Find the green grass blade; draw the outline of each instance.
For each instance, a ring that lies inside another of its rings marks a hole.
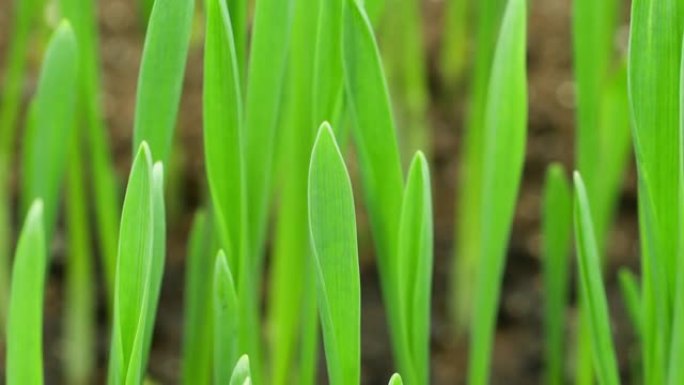
[[[575,193],[574,208],[575,235],[578,254],[578,266],[581,290],[584,299],[583,303],[583,310],[588,316],[593,360],[599,383],[606,385],[616,385],[620,383],[618,369],[612,339],[608,308],[601,271],[601,262],[596,241],[595,231],[593,227],[591,210],[587,191],[580,174],[576,172],[574,176]]]
[[[603,177],[599,165],[603,147],[601,141],[602,128],[600,124],[601,116],[602,96],[613,54],[612,45],[616,27],[617,1],[613,0],[598,1],[588,0],[578,0],[573,2],[573,50],[574,68],[577,87],[577,165],[587,184],[589,196],[593,206],[598,207],[597,196],[599,192],[599,179]],[[599,241],[603,234],[597,234]],[[600,214],[596,211],[594,215]]]
[[[11,294],[9,306],[7,337],[6,380],[8,385],[43,385],[43,350],[42,343],[44,290],[45,286],[45,274],[47,270],[47,256],[43,218],[43,203],[36,199],[29,209],[17,246],[12,274]]]
[[[161,162],[157,162],[153,165],[152,172],[152,186],[153,208],[154,223],[153,224],[153,247],[150,265],[150,269],[147,285],[146,305],[147,313],[145,316],[145,323],[143,347],[143,368],[147,367],[147,356],[149,355],[160,294],[165,263],[166,247],[166,217],[164,195],[164,168]]]
[[[314,384],[316,367],[315,356],[318,346],[318,318],[316,308],[315,279],[306,274],[314,272],[311,254],[308,230],[307,203],[307,171],[316,128],[313,121],[314,87],[313,73],[316,59],[310,54],[316,50],[319,7],[317,2],[296,1],[290,47],[289,64],[284,92],[285,103],[279,137],[280,155],[279,168],[276,172],[280,180],[278,215],[272,252],[269,320],[271,341],[272,384],[277,385],[296,383],[301,385]]]
[[[627,167],[631,152],[631,143],[626,63],[623,62],[614,70],[614,74],[606,80],[601,102],[600,131],[599,139],[602,156],[598,164],[600,165],[601,177],[596,180],[600,190],[596,194],[599,213],[595,216],[601,223],[597,225],[597,236],[601,236],[600,250],[604,250],[611,223],[614,219],[618,199],[621,192],[622,181]]]
[[[455,243],[453,268],[452,301],[451,308],[457,332],[462,333],[466,331],[472,316],[473,300],[472,291],[477,275],[478,259],[481,254],[480,246],[482,224],[480,211],[483,203],[484,173],[484,157],[486,128],[484,122],[493,57],[506,0],[481,0],[476,2],[477,22],[474,46],[475,52],[469,95],[469,104],[460,165],[459,190],[456,203]]]
[[[565,316],[568,299],[569,262],[572,228],[572,201],[570,187],[561,165],[555,164],[547,168],[542,207],[542,249],[544,276],[544,291],[546,298],[545,305],[546,375],[546,384],[561,384],[565,383],[564,372],[565,341],[564,343]]]
[[[218,0],[210,0],[207,5],[207,14],[204,68],[204,87],[203,102],[205,157],[208,182],[213,204],[217,229],[222,246],[227,254],[231,271],[240,272],[239,265],[242,261],[242,242],[244,238],[245,205],[241,129],[241,99],[230,17],[225,2]]]
[[[143,363],[137,361],[144,361],[143,346],[148,308],[148,300],[155,250],[155,203],[156,189],[154,185],[151,154],[148,145],[143,141],[132,164],[122,210],[115,290],[112,348],[110,356],[109,385],[126,384],[130,382],[141,383],[143,374]]]
[[[91,247],[91,236],[88,218],[88,209],[84,186],[85,186],[82,148],[80,139],[82,134],[81,127],[76,127],[70,146],[69,166],[67,173],[66,220],[68,247],[64,331],[65,348],[64,357],[64,365],[65,381],[70,384],[83,385],[91,383],[91,379],[94,363],[92,351],[95,345],[95,293],[94,271],[92,264],[93,253]]]
[[[344,77],[342,51],[343,11],[345,0],[327,0],[319,2],[319,9],[317,26],[314,71],[313,123],[317,125],[324,121],[329,121],[337,131],[338,137],[341,133],[340,116],[343,103],[344,89]]]
[[[0,104],[0,152],[1,162],[6,163],[3,167],[7,167],[13,156],[17,120],[20,110],[23,85],[29,48],[29,36],[32,28],[39,19],[43,6],[43,0],[15,0],[12,16],[13,23],[12,30],[9,34],[9,42],[8,51],[5,56],[5,66],[6,70],[2,92],[3,98]]]
[[[354,118],[353,131],[360,167],[363,191],[376,249],[377,262],[379,267],[384,303],[388,312],[388,319],[395,357],[402,372],[406,372],[409,365],[408,344],[401,332],[400,319],[401,319],[397,277],[396,252],[403,185],[403,179],[394,123],[381,61],[370,23],[361,4],[355,0],[345,0],[343,39],[343,58],[346,90],[350,111]]]
[[[391,378],[390,377],[389,385],[403,385],[402,377],[398,374],[397,373],[393,374]]]
[[[427,161],[422,153],[418,152],[413,159],[409,170],[406,187],[404,192],[399,231],[398,262],[398,288],[402,302],[402,318],[410,351],[411,363],[410,371],[403,373],[409,384],[429,384],[430,364],[430,320],[433,254],[432,196]]]
[[[142,141],[147,141],[151,149],[154,161],[161,161],[168,164],[181,94],[194,11],[194,0],[156,0],[149,19],[140,69],[136,101],[133,149],[137,149]]]
[[[250,363],[249,359],[247,355],[242,355],[239,359],[236,364],[230,379],[230,385],[241,385],[250,384],[250,378],[251,374],[250,369]]]
[[[238,299],[232,274],[225,255],[223,251],[219,251],[216,259],[214,275],[214,301],[213,305],[214,313],[214,384],[226,384],[231,378],[231,370],[238,359],[238,326],[241,316],[238,306]]]
[[[678,216],[680,180],[679,163],[682,151],[679,123],[679,80],[682,32],[684,28],[684,5],[678,0],[637,0],[632,3],[628,72],[634,147],[636,155],[639,180],[639,207],[642,250],[644,307],[643,332],[643,346],[644,382],[649,383],[662,383],[666,382],[667,354],[669,350],[671,330],[671,308],[674,300],[677,246],[679,235]]]
[[[34,121],[24,145],[23,183],[22,187],[24,212],[33,200],[40,197],[44,202],[44,220],[47,242],[51,239],[56,224],[60,192],[68,158],[68,147],[63,144],[62,138],[70,138],[74,120],[78,56],[76,40],[73,31],[68,22],[62,22],[53,34],[47,49],[38,82],[38,86],[34,102]]]
[[[674,296],[674,303],[672,339],[669,356],[669,367],[668,378],[669,384],[680,384],[684,383],[684,371],[681,367],[680,363],[684,357],[684,349],[682,345],[684,342],[684,313],[684,305],[682,301],[684,298],[684,275],[682,275],[681,270],[684,265],[684,241],[679,237],[677,246],[678,246],[677,264],[679,273],[676,276],[676,290]],[[679,199],[680,203],[679,208],[678,218],[680,229],[684,226],[684,205],[680,204],[684,196],[684,152],[680,152],[679,167],[680,184],[679,187]],[[679,129],[680,141],[684,134],[684,118],[681,114],[684,114],[684,80],[680,77],[680,131]],[[684,74],[684,55],[682,55],[680,69],[680,74]],[[682,151],[682,143],[680,143],[680,151]]]
[[[266,227],[266,221],[271,193],[271,178],[273,163],[273,154],[275,147],[276,128],[281,110],[282,92],[287,61],[294,6],[293,0],[258,0],[255,5],[251,51],[249,61],[246,96],[245,135],[245,159],[246,159],[249,226],[249,251],[254,256],[253,279],[259,278],[257,273],[261,265]],[[254,374],[258,372],[257,357],[250,353]]]
[[[525,0],[510,0],[507,7],[492,67],[485,122],[482,202],[480,214],[481,218],[477,223],[481,224],[480,253],[474,304],[471,328],[471,345],[469,365],[469,384],[474,385],[487,384],[501,283],[506,257],[508,240],[512,224],[522,171],[524,159],[527,119],[526,48],[527,7]]]
[[[245,85],[246,75],[247,52],[248,36],[248,22],[247,17],[249,2],[248,0],[227,0],[227,4],[233,29],[237,64],[242,86]],[[244,87],[240,88],[244,90]]]
[[[671,208],[678,206],[680,142],[674,139],[679,137],[679,74],[681,51],[681,41],[683,26],[684,4],[673,0],[663,1],[637,0],[632,3],[632,21],[630,41],[629,83],[634,124],[634,139],[640,175],[646,173],[652,198],[657,237],[655,247],[658,253],[662,257],[669,275],[661,278],[668,280],[668,292],[673,294],[677,232],[677,211]]]
[[[309,226],[317,271],[319,307],[330,385],[357,384],[360,380],[360,277],[358,259],[355,210],[351,183],[342,156],[336,143],[332,129],[325,122],[320,129],[313,148],[308,183],[309,215]]]
[[[407,162],[416,151],[421,151],[430,156],[432,149],[432,138],[427,114],[429,105],[428,78],[426,52],[424,46],[422,4],[420,0],[392,0],[388,5],[393,10],[383,16],[382,31],[383,36],[392,37],[383,41],[382,50],[386,73],[395,105],[395,110],[397,114],[397,126],[400,138],[401,153]]]
[[[243,159],[244,155],[242,121],[242,108],[239,76],[237,70],[236,54],[229,11],[223,1],[215,0],[208,3],[203,102],[204,106],[204,134],[207,175],[214,208],[216,230],[222,247],[226,253],[230,269],[235,275],[235,286],[239,296],[240,315],[239,353],[249,353],[251,357],[259,357],[259,346],[260,328],[254,328],[258,318],[255,314],[257,310],[256,286],[250,274],[252,266],[247,259],[248,244],[246,179]]]
[[[449,88],[453,88],[460,81],[468,61],[468,43],[470,23],[469,22],[469,4],[470,0],[448,0],[446,6],[446,12],[441,49],[440,62],[440,72],[446,84]]]
[[[246,313],[245,330],[253,330],[248,336],[248,352],[253,372],[254,382],[260,383],[263,370],[260,332],[250,326],[259,322],[259,299],[257,293],[261,285],[266,228],[272,190],[271,181],[275,148],[276,129],[282,108],[281,104],[284,79],[287,62],[293,12],[294,8],[292,0],[259,0],[255,4],[250,53],[247,71],[246,105],[244,133],[247,206],[248,219],[247,224],[247,249],[251,257],[246,272],[245,280],[239,282],[241,296],[245,297],[242,302]]]
[[[71,23],[78,42],[79,54],[79,107],[85,116],[85,136],[88,142],[83,153],[89,155],[89,163],[95,198],[95,212],[97,223],[97,236],[105,273],[106,286],[110,307],[113,303],[114,279],[116,267],[116,260],[120,207],[119,187],[112,160],[102,112],[98,49],[95,2],[88,0],[59,0],[60,8],[63,15]]]
[[[212,261],[210,247],[212,243],[212,231],[210,219],[204,211],[198,211],[195,215],[192,226],[188,245],[186,279],[184,306],[185,311],[183,332],[182,381],[183,385],[208,385],[213,383],[211,379],[213,350],[213,312],[212,302],[213,294],[212,281],[205,278],[210,276],[214,267],[214,261]]]
[[[641,305],[639,284],[635,275],[631,271],[626,268],[621,268],[618,273],[619,283],[624,304],[634,328],[635,334],[639,337],[641,336],[642,324],[642,314],[643,310]]]

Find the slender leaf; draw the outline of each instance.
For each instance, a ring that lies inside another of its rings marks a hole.
[[[448,87],[452,87],[459,81],[462,76],[468,61],[468,47],[469,29],[470,25],[469,20],[469,4],[470,0],[448,0],[446,6],[446,11],[440,60],[440,72]]]
[[[204,106],[204,134],[207,175],[214,209],[216,230],[222,247],[226,254],[230,269],[234,273],[235,287],[239,297],[238,303],[240,309],[238,353],[249,353],[251,357],[259,357],[259,345],[260,329],[253,326],[258,324],[257,309],[257,287],[250,275],[253,258],[247,259],[248,251],[247,203],[242,122],[242,108],[239,77],[230,15],[225,3],[219,0],[213,0],[208,3],[203,102]],[[257,359],[252,358],[253,364]]]
[[[65,375],[65,382],[76,385],[83,385],[91,383],[95,360],[92,353],[95,343],[95,293],[94,271],[92,264],[93,253],[91,247],[91,236],[87,212],[88,208],[85,194],[84,165],[80,138],[82,137],[81,127],[76,127],[72,136],[69,151],[69,165],[67,175],[66,216],[68,239],[68,259],[67,268],[64,331],[65,343],[64,365]]]
[[[430,360],[430,310],[433,258],[433,236],[431,192],[430,179],[427,161],[422,153],[418,152],[414,157],[409,170],[406,187],[404,192],[398,240],[399,244],[398,249],[398,290],[402,299],[402,321],[409,346],[412,366],[405,376],[409,384],[429,384]]]
[[[681,346],[684,340],[684,327],[681,322],[684,322],[684,305],[682,301],[684,298],[684,276],[681,272],[682,267],[684,267],[684,242],[681,237],[677,239],[678,254],[677,257],[677,267],[680,272],[676,276],[676,286],[674,296],[673,326],[671,346],[669,361],[669,369],[668,378],[669,384],[679,384],[683,383],[684,372],[680,366],[681,359],[684,359],[684,350]],[[684,149],[681,148],[684,143],[680,143],[679,176],[680,176],[678,218],[680,229],[684,224],[684,205],[680,203],[684,197]],[[680,77],[680,128],[679,132],[680,138],[684,137],[684,78]],[[684,53],[681,59],[680,75],[684,75]]]
[[[150,285],[155,256],[155,200],[156,190],[153,186],[153,175],[151,155],[148,145],[143,141],[133,162],[122,210],[115,291],[114,314],[112,338],[112,348],[110,356],[109,385],[124,384],[128,385],[139,384],[142,380],[144,370],[142,361],[147,361],[143,352],[146,330],[150,291]]]
[[[389,329],[399,370],[406,373],[410,363],[408,343],[402,334],[400,322],[401,315],[397,276],[396,256],[397,238],[403,186],[403,179],[396,135],[387,88],[377,47],[369,20],[361,4],[355,0],[345,0],[343,38],[343,57],[346,91],[350,111],[354,119],[354,138],[359,160],[363,191],[375,243],[384,300],[388,313]]]
[[[107,292],[111,311],[113,299],[120,207],[119,189],[107,138],[107,132],[103,119],[99,68],[97,32],[95,2],[87,0],[59,0],[62,15],[72,24],[78,42],[79,54],[79,111],[85,114],[85,135],[88,145],[83,147],[84,154],[89,155],[88,159],[92,179],[95,198],[95,211],[97,222],[97,236],[104,267]]]
[[[251,50],[248,71],[246,98],[245,153],[247,176],[250,251],[255,257],[255,270],[259,268],[266,228],[265,224],[266,220],[271,189],[271,175],[275,138],[275,130],[281,109],[281,96],[284,80],[294,6],[293,0],[260,0],[256,2]],[[256,373],[256,357],[250,354],[250,359]]]
[[[243,168],[243,152],[241,128],[242,120],[242,107],[230,17],[225,2],[217,0],[212,0],[207,3],[207,14],[204,71],[204,92],[203,96],[205,159],[209,186],[216,215],[217,229],[222,244],[227,254],[232,271],[239,272],[239,265],[242,261],[244,233],[244,224],[246,220]]]
[[[26,66],[30,46],[29,39],[31,30],[38,20],[44,5],[43,0],[15,0],[12,15],[12,30],[7,36],[9,37],[8,52],[4,55],[6,72],[2,92],[3,98],[0,104],[0,155],[3,168],[8,166],[13,156],[13,150],[15,143],[15,136],[17,120],[20,111]]]
[[[319,8],[317,2],[296,1],[295,5],[289,64],[284,91],[285,99],[279,143],[280,160],[277,174],[280,179],[278,217],[275,231],[271,269],[270,311],[272,383],[276,385],[285,385],[295,382],[301,385],[314,384],[316,366],[315,355],[317,351],[318,335],[314,270],[311,254],[308,230],[307,203],[307,171],[316,127],[313,120],[314,88],[313,73],[316,59],[310,54],[316,49]]]
[[[477,21],[474,46],[475,50],[472,79],[470,86],[469,103],[463,147],[461,152],[459,188],[456,204],[455,242],[453,270],[452,299],[452,312],[455,320],[457,332],[461,333],[466,330],[472,318],[474,299],[472,292],[478,272],[481,240],[482,220],[480,211],[483,204],[484,172],[484,158],[486,130],[485,117],[494,53],[507,0],[478,0],[476,4]]]
[[[317,125],[324,121],[329,121],[337,131],[338,137],[342,134],[340,121],[344,95],[344,77],[342,51],[343,17],[343,11],[346,0],[325,0],[319,2],[319,7],[316,37],[314,74],[314,95],[312,103],[313,107],[313,123]]]
[[[150,265],[150,270],[147,284],[146,305],[147,313],[145,316],[145,321],[143,354],[145,361],[143,364],[144,369],[147,365],[147,356],[149,354],[160,294],[165,263],[166,245],[166,217],[164,197],[164,168],[161,162],[157,162],[153,165],[152,172],[152,190],[154,223],[153,224],[153,247]]]
[[[330,385],[357,384],[360,380],[360,279],[358,257],[355,210],[351,184],[343,159],[335,140],[331,127],[325,122],[320,129],[313,148],[309,173],[308,193],[309,205],[309,225],[316,266],[318,282],[318,299]]]
[[[195,4],[193,0],[155,0],[149,19],[140,69],[136,101],[133,149],[137,149],[142,141],[147,141],[151,148],[154,161],[161,161],[167,164],[172,144],[173,131],[175,127],[182,88]]]
[[[44,381],[43,370],[42,322],[47,256],[43,218],[43,202],[37,199],[32,204],[27,215],[17,246],[12,274],[12,278],[7,335],[6,381],[8,385],[42,385]]]
[[[679,124],[679,85],[682,35],[684,28],[684,4],[675,0],[658,1],[650,0],[634,0],[632,4],[628,72],[633,135],[639,179],[639,210],[642,239],[643,303],[644,308],[643,331],[643,346],[644,382],[649,383],[662,383],[666,382],[667,354],[669,350],[673,299],[676,283],[675,275],[677,271],[677,241],[680,237],[678,221],[680,198],[679,192],[680,186],[679,162],[681,157],[681,136]]]
[[[275,148],[276,128],[281,111],[282,92],[287,61],[294,4],[294,0],[258,0],[255,5],[249,61],[247,71],[247,81],[244,129],[246,184],[248,214],[247,227],[247,250],[252,257],[247,270],[248,277],[240,282],[240,295],[246,297],[241,301],[245,307],[245,330],[253,330],[252,326],[259,321],[259,298],[257,293],[261,284],[266,228],[272,190],[271,181]],[[260,384],[263,370],[260,336],[257,329],[248,334],[248,352],[251,362],[255,382]]]
[[[469,365],[469,383],[474,385],[487,383],[499,295],[507,248],[521,177],[524,159],[527,118],[526,55],[526,0],[509,0],[507,7],[492,67],[485,121],[482,186],[481,218],[478,222],[481,226],[476,290],[471,329],[471,345]]]
[[[214,301],[213,305],[214,315],[214,384],[226,384],[231,378],[231,369],[238,360],[238,326],[241,316],[238,306],[238,299],[232,274],[225,255],[223,251],[219,251],[216,259],[214,275]]]
[[[601,265],[589,201],[588,194],[581,176],[577,171],[574,176],[575,191],[574,214],[576,244],[578,251],[578,266],[581,290],[584,300],[582,304],[589,320],[589,326],[593,361],[599,383],[605,385],[615,385],[620,383],[618,369],[612,339],[607,301],[601,271]]]
[[[212,302],[213,294],[212,281],[207,279],[211,274],[214,264],[211,256],[212,230],[209,216],[203,211],[199,211],[195,214],[188,244],[185,294],[184,301],[185,313],[184,317],[182,367],[182,383],[186,385],[211,385],[213,346],[213,309]]]
[[[389,0],[387,6],[393,12],[387,12],[383,19],[382,34],[391,38],[383,41],[382,50],[386,73],[395,103],[401,152],[406,162],[417,151],[421,151],[430,155],[432,138],[427,116],[429,100],[428,87],[428,76],[426,66],[427,61],[424,43],[421,4],[420,0]]]
[[[75,104],[78,53],[74,33],[68,22],[62,22],[53,34],[47,49],[38,82],[38,86],[33,108],[35,119],[24,144],[24,156],[22,188],[23,208],[28,210],[28,205],[37,198],[44,200],[44,220],[47,243],[52,237],[57,219],[57,214],[62,181],[66,169],[69,145],[65,146],[62,139],[71,137]]]
[[[542,208],[542,253],[544,261],[544,292],[546,297],[545,310],[547,377],[547,384],[564,384],[564,358],[565,344],[564,339],[565,315],[568,298],[569,259],[572,229],[572,203],[571,192],[568,182],[561,165],[553,164],[547,169]]]

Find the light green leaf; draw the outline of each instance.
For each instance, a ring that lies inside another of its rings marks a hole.
[[[335,140],[331,127],[325,122],[320,129],[314,145],[309,172],[308,192],[309,206],[309,225],[317,272],[319,309],[321,320],[330,385],[357,384],[360,380],[360,277],[358,259],[355,210],[351,183],[341,154]]]
[[[68,22],[62,22],[53,35],[47,48],[38,82],[38,86],[32,108],[33,112],[33,121],[24,144],[24,156],[22,188],[23,208],[27,211],[29,203],[38,198],[44,200],[44,220],[47,243],[51,240],[56,223],[63,177],[66,169],[69,145],[64,145],[63,138],[70,138],[74,123],[74,119],[78,57],[77,47],[74,33]]]
[[[183,385],[207,385],[211,384],[213,348],[213,288],[212,281],[207,279],[211,274],[216,262],[211,259],[212,230],[210,219],[204,211],[198,211],[195,215],[190,233],[187,255],[186,284],[184,292],[184,310],[183,347],[181,372]]]
[[[270,354],[271,360],[271,384],[276,385],[287,385],[295,382],[299,385],[315,385],[316,361],[318,350],[318,316],[316,306],[316,284],[308,229],[307,190],[308,167],[316,128],[313,118],[314,92],[314,56],[310,54],[316,49],[319,8],[318,2],[296,1],[292,28],[290,53],[285,86],[283,91],[284,105],[279,127],[278,152],[279,159],[274,173],[278,180],[278,212],[272,246],[269,315]],[[341,75],[338,80],[341,86],[342,80]]]
[[[433,255],[432,195],[427,161],[422,153],[418,152],[413,159],[409,171],[403,198],[398,241],[398,284],[397,289],[402,300],[402,319],[410,352],[411,371],[404,374],[410,384],[429,384],[430,362],[430,320]]]
[[[76,127],[70,141],[65,206],[65,219],[67,238],[66,282],[63,329],[64,337],[64,372],[65,382],[75,385],[84,385],[90,383],[95,361],[92,351],[95,346],[95,296],[96,291],[94,270],[92,265],[94,253],[91,247],[92,242],[88,214],[88,201],[86,197],[84,174],[85,165],[83,159],[81,140],[81,127]]]
[[[43,351],[42,342],[44,293],[45,285],[45,274],[47,270],[47,257],[43,219],[43,202],[37,199],[32,204],[28,212],[18,243],[13,266],[7,329],[7,343],[6,380],[8,385],[43,385]]]
[[[346,0],[325,0],[319,2],[319,10],[317,20],[317,24],[315,56],[315,62],[313,74],[314,81],[313,114],[313,123],[317,125],[324,121],[330,121],[337,133],[341,135],[340,118],[344,96],[344,77],[342,51],[343,13],[344,5]]]
[[[145,357],[143,368],[147,366],[146,358],[150,350],[161,288],[162,280],[164,269],[166,253],[166,218],[164,196],[164,168],[161,162],[156,162],[153,167],[152,172],[152,182],[153,216],[154,217],[153,230],[153,246],[149,276],[149,281],[147,285],[148,294],[146,296],[147,303],[145,306],[147,313],[145,317],[146,322],[144,332],[143,356]]]
[[[390,379],[389,384],[390,385],[403,385],[403,382],[401,377],[399,374],[395,373],[395,375],[394,373]]]
[[[679,164],[682,154],[679,122],[680,116],[680,74],[682,33],[684,29],[684,4],[677,0],[634,0],[632,4],[628,72],[634,147],[636,155],[639,180],[639,211],[642,249],[643,293],[643,346],[644,382],[649,383],[662,383],[666,382],[667,358],[670,343],[672,310],[677,275],[677,242],[680,237],[679,215],[681,178]]]
[[[282,92],[287,61],[294,4],[293,0],[258,0],[255,5],[252,38],[247,78],[245,126],[245,151],[248,201],[249,251],[253,256],[252,279],[258,280],[262,260],[267,216],[271,194],[271,178],[277,125],[281,110]],[[258,358],[250,353],[254,374],[258,372]]]
[[[138,383],[142,380],[144,368],[142,361],[146,361],[146,356],[143,352],[146,318],[148,312],[151,280],[155,250],[154,236],[155,232],[155,198],[156,190],[153,186],[153,175],[151,155],[147,142],[143,142],[133,162],[122,210],[116,280],[112,340],[112,348],[110,356],[109,381],[110,385]]]
[[[524,160],[527,119],[526,46],[527,7],[525,0],[509,0],[492,66],[485,118],[483,179],[482,199],[479,224],[481,224],[477,279],[471,328],[471,345],[469,365],[469,384],[479,385],[488,383],[492,346],[503,271],[505,263],[508,243],[520,182]]]
[[[572,197],[570,188],[562,166],[558,164],[553,164],[547,169],[542,206],[542,251],[544,275],[545,311],[545,330],[547,369],[547,384],[563,384],[565,379],[564,372],[564,360],[565,344],[564,340],[565,316],[568,299],[569,260],[572,230]]]
[[[251,376],[250,369],[250,363],[248,355],[242,355],[237,362],[231,376],[229,385],[246,385],[251,383],[250,376]]]
[[[618,370],[612,338],[608,308],[601,271],[601,262],[596,241],[588,195],[583,180],[577,171],[574,175],[575,193],[574,214],[576,245],[578,252],[578,266],[581,290],[584,299],[582,303],[584,311],[589,319],[589,327],[591,338],[591,347],[594,365],[599,383],[603,385],[616,385],[620,383]]]
[[[398,290],[396,253],[403,186],[403,179],[394,123],[385,79],[377,47],[369,20],[359,0],[345,0],[343,36],[343,57],[346,92],[350,111],[353,117],[354,136],[361,172],[364,201],[368,212],[372,232],[375,244],[384,301],[387,310],[391,338],[399,369],[403,372],[409,372],[410,363],[408,343],[401,330],[400,300]]]
[[[194,11],[194,0],[155,0],[148,23],[138,81],[136,101],[133,149],[137,149],[142,141],[147,141],[150,146],[154,161],[161,161],[167,164],[171,148],[181,94]]]
[[[85,0],[58,0],[62,14],[72,25],[78,42],[79,54],[79,99],[77,116],[85,115],[83,127],[87,145],[80,148],[87,157],[93,185],[95,214],[97,222],[97,236],[103,265],[110,312],[113,304],[113,298],[120,209],[120,191],[108,143],[107,130],[103,118],[100,75],[99,51],[96,20],[96,2]]]
[[[469,30],[471,22],[469,21],[470,11],[469,7],[470,0],[447,0],[446,5],[445,18],[440,58],[440,72],[447,86],[453,89],[462,76],[467,64],[469,60],[468,54]]]
[[[238,326],[242,315],[238,307],[238,299],[233,277],[224,252],[220,250],[216,259],[214,275],[214,301],[213,305],[214,313],[214,384],[227,384],[231,377],[230,369],[238,359]]]
[[[471,321],[474,303],[473,288],[476,284],[477,270],[481,253],[481,211],[483,195],[484,156],[486,129],[484,123],[493,58],[502,18],[507,0],[477,0],[475,4],[477,17],[474,47],[475,51],[468,103],[468,111],[466,125],[461,152],[459,188],[456,204],[455,242],[452,287],[452,312],[456,322],[457,333],[465,332]]]
[[[242,261],[246,213],[245,209],[242,135],[241,130],[242,118],[241,113],[242,108],[234,45],[229,15],[225,2],[218,0],[209,0],[207,6],[207,14],[204,68],[204,87],[203,102],[205,157],[207,176],[213,204],[217,229],[222,246],[227,253],[231,271],[240,272],[239,265]]]
[[[5,62],[3,67],[6,71],[2,91],[3,98],[0,104],[0,155],[3,168],[8,166],[11,159],[15,142],[16,126],[20,111],[26,64],[30,47],[29,40],[31,31],[40,17],[44,4],[43,0],[14,0],[13,5],[13,10],[11,18],[13,26],[11,32],[7,35],[9,39],[8,50],[3,56]]]

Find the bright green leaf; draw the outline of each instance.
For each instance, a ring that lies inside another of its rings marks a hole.
[[[7,335],[6,381],[8,385],[43,385],[43,349],[42,345],[43,329],[43,309],[45,282],[45,276],[47,269],[47,257],[43,219],[43,203],[39,200],[35,200],[31,206],[27,215],[17,246],[12,274],[12,278]]]
[[[526,51],[527,6],[525,0],[509,0],[504,17],[492,67],[484,125],[484,151],[482,203],[480,207],[480,220],[476,222],[481,224],[477,279],[471,328],[471,344],[468,376],[470,385],[482,385],[488,383],[491,355],[502,277],[506,259],[507,247],[523,168],[527,120]]]
[[[136,102],[133,149],[137,149],[142,141],[147,141],[151,149],[154,161],[161,161],[167,164],[171,148],[181,94],[189,45],[194,8],[194,0],[156,0],[152,9],[147,28],[139,76]]]
[[[612,338],[608,308],[601,270],[601,262],[596,241],[595,231],[593,227],[591,211],[586,188],[580,174],[576,172],[574,176],[575,193],[574,208],[574,217],[576,244],[578,252],[578,266],[581,290],[584,300],[582,304],[589,320],[589,327],[591,338],[591,347],[594,365],[599,383],[603,385],[616,385],[620,383],[618,370]]]
[[[358,259],[355,209],[350,179],[330,125],[324,123],[321,127],[314,145],[309,172],[308,194],[309,202],[309,225],[317,272],[319,308],[330,383],[334,385],[357,384],[360,380],[360,277]]]

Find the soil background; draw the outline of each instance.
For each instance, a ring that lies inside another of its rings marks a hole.
[[[544,372],[542,311],[543,307],[539,226],[541,189],[546,166],[556,160],[572,170],[574,154],[574,103],[570,28],[571,0],[538,0],[530,2],[528,39],[529,119],[527,152],[523,180],[505,270],[493,357],[492,384],[533,384],[542,382]],[[447,97],[438,69],[445,0],[426,0],[423,6],[426,54],[431,100],[429,118],[435,142],[432,163],[435,224],[435,257],[432,330],[432,384],[465,384],[467,361],[467,339],[453,337],[447,310],[450,265],[453,245],[454,199],[458,190],[458,161],[463,135],[464,97]],[[175,142],[173,192],[169,206],[168,253],[149,369],[151,376],[161,384],[179,384],[186,244],[192,214],[203,202],[204,176],[201,127],[202,45],[201,31],[196,31],[191,45]],[[98,13],[105,117],[117,170],[123,188],[131,161],[132,126],[138,70],[144,35],[135,0],[98,0]],[[629,367],[634,358],[633,337],[618,291],[615,274],[618,266],[627,266],[638,272],[638,246],[634,164],[630,160],[617,210],[616,222],[608,243],[607,287],[614,323],[613,327],[624,383],[634,383]],[[385,384],[393,371],[377,273],[367,230],[360,228],[361,245],[362,305],[362,383],[367,384]],[[64,240],[59,231],[52,247],[53,260],[50,266],[44,325],[46,384],[61,384],[61,326],[65,271]],[[97,356],[98,374],[93,383],[104,383],[108,353],[107,320],[101,286],[99,290]],[[4,74],[4,59],[11,22],[12,0],[0,0],[0,73]],[[30,69],[24,90],[25,103],[33,93],[42,47],[31,50]],[[573,292],[567,315],[567,334],[569,342],[573,339],[575,326],[575,296]],[[628,5],[625,0],[623,23],[617,35],[616,46],[626,46]],[[48,6],[45,15],[47,22],[56,20],[54,6]],[[36,34],[39,46],[50,31],[46,28]],[[323,362],[320,358],[320,383],[326,383]],[[4,350],[0,364],[1,384],[4,379]],[[569,347],[568,374],[572,373],[572,355]],[[16,171],[13,192],[16,200]]]

